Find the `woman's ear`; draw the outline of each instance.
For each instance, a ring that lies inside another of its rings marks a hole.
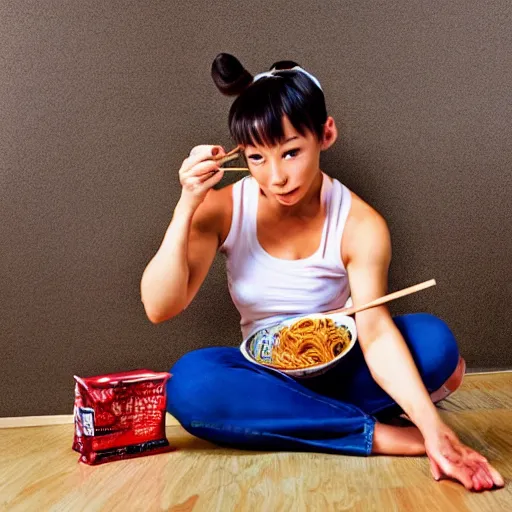
[[[334,120],[332,116],[328,116],[327,120],[323,127],[323,139],[321,145],[321,150],[325,150],[332,146],[337,139],[338,133],[336,125]]]

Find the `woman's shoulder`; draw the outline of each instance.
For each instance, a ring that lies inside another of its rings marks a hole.
[[[350,224],[350,228],[356,230],[364,225],[368,225],[377,224],[385,221],[384,217],[373,207],[345,185],[338,179],[323,173],[324,175],[333,185],[343,189],[343,193],[350,195],[350,207],[347,218],[347,225]]]
[[[201,210],[200,217],[202,222],[207,223],[209,228],[213,230],[218,234],[221,246],[226,239],[231,228],[233,212],[234,196],[234,190],[241,194],[241,188],[247,180],[247,177],[235,183],[228,185],[220,189],[211,189],[201,206]]]
[[[351,198],[351,207],[348,220],[349,220],[354,224],[359,224],[363,223],[365,224],[372,223],[384,218],[376,209],[351,190],[349,190]]]
[[[344,231],[342,242],[342,252],[345,261],[348,255],[358,251],[358,249],[363,249],[369,243],[378,245],[379,243],[386,244],[389,236],[389,230],[384,216],[373,207],[354,192],[350,190],[351,200],[351,205]]]
[[[194,217],[194,224],[203,231],[215,232],[221,239],[227,222],[232,215],[233,203],[232,197],[233,185],[229,185],[220,189],[211,189],[198,209]]]

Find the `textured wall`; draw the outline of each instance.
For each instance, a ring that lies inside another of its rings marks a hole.
[[[45,2],[0,0],[0,264],[1,377],[0,416],[71,413],[74,374],[87,375],[143,367],[165,370],[186,351],[207,345],[239,343],[238,314],[231,305],[223,273],[223,261],[218,259],[195,302],[182,316],[155,327],[145,316],[139,293],[140,275],[160,244],[180,192],[177,171],[193,145],[204,143],[230,145],[226,118],[232,100],[219,95],[209,76],[211,61],[221,50],[236,54],[253,74],[265,70],[274,60],[294,59],[319,77],[325,90],[329,112],[337,120],[341,138],[322,158],[322,168],[374,205],[389,221],[394,247],[390,291],[436,277],[438,286],[393,304],[393,313],[428,311],[447,319],[471,368],[512,366],[511,333],[511,171],[512,67],[511,4],[507,1],[459,0],[434,6],[408,0],[324,2],[297,1],[209,2],[50,0]]]

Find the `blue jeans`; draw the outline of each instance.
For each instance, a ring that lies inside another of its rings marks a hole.
[[[375,420],[402,412],[396,403],[373,379],[357,342],[350,353],[325,374],[307,379],[296,380],[282,373],[251,363],[243,357],[237,347],[211,347],[193,351],[180,358],[170,370],[173,375],[167,384],[167,409],[189,433],[219,445],[256,450],[311,451],[360,455],[370,455],[372,448]],[[458,363],[459,353],[455,338],[446,323],[431,314],[417,313],[395,317],[394,321],[407,343],[427,390],[432,392],[438,389],[454,371]]]

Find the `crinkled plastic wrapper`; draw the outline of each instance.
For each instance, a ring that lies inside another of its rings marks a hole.
[[[165,428],[166,402],[166,382],[172,376],[164,371],[158,373],[145,369],[85,378],[75,377],[75,397],[74,412],[75,434],[72,448],[81,454],[79,461],[93,465],[123,459],[166,452],[173,450],[166,437]]]

